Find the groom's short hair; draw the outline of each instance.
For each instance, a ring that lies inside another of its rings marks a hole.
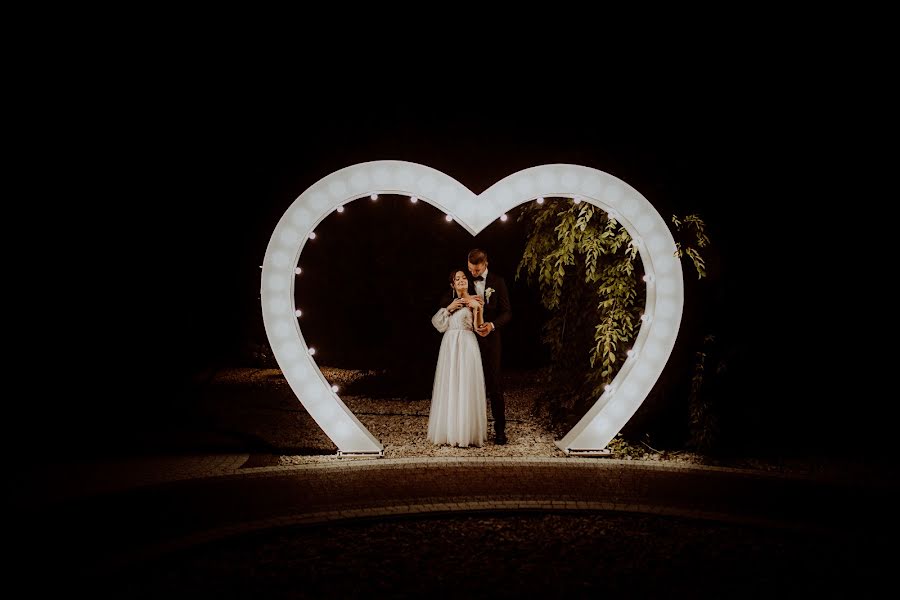
[[[467,258],[468,262],[475,265],[480,264],[484,262],[488,259],[487,253],[483,250],[477,248],[470,251]]]

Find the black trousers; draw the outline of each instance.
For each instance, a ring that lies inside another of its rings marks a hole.
[[[505,432],[506,421],[505,416],[505,401],[500,377],[501,365],[501,342],[500,333],[492,332],[485,338],[476,335],[478,339],[486,386],[486,392],[489,399],[494,420],[494,433]]]

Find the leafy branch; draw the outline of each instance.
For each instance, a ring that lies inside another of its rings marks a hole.
[[[551,415],[563,417],[600,395],[604,386],[613,380],[638,332],[641,311],[645,302],[645,287],[637,284],[643,274],[637,248],[625,228],[601,209],[589,203],[574,203],[571,199],[547,198],[544,204],[531,203],[521,210],[518,220],[526,222],[528,231],[525,248],[515,274],[517,280],[524,276],[528,282],[539,286],[542,305],[552,313],[542,332],[542,341],[550,348],[551,362],[547,375],[545,398],[551,403]],[[696,215],[672,218],[677,232],[690,235],[690,245],[677,244],[677,257],[688,256],[701,279],[706,275],[705,264],[699,250],[710,245],[703,220]]]

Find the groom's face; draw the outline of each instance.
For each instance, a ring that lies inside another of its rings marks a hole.
[[[478,264],[474,264],[468,261],[468,267],[469,271],[473,277],[477,277],[483,274],[483,273],[487,268],[488,264],[487,260],[483,262]]]

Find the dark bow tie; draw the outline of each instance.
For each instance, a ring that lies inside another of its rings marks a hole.
[[[484,279],[484,277],[482,276],[478,276],[473,278],[474,281],[483,281]]]

